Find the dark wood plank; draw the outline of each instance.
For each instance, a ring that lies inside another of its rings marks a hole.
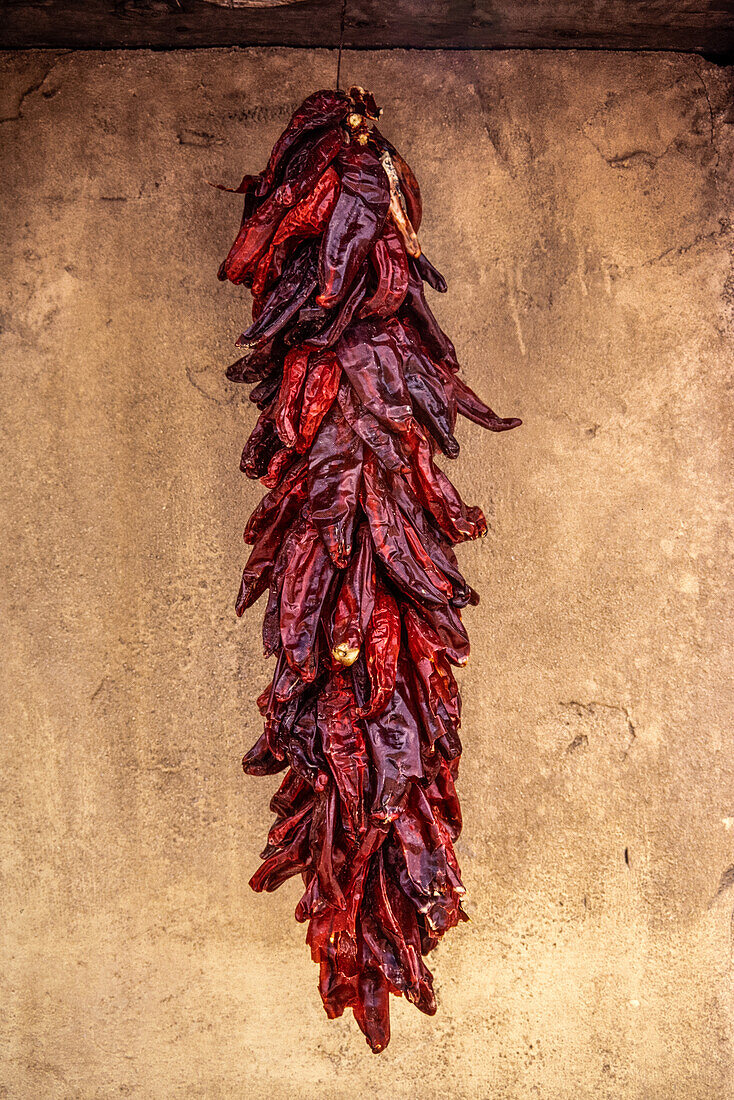
[[[734,51],[734,7],[731,0],[636,0],[610,0],[603,4],[589,4],[587,0],[437,0],[350,0],[345,46],[356,48],[571,48],[697,51],[722,57]],[[240,45],[334,47],[338,44],[340,0],[286,0],[280,5],[234,7],[204,0],[4,0],[0,6],[0,48],[185,48]]]

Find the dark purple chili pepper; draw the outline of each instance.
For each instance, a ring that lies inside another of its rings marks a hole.
[[[400,588],[426,604],[445,603],[451,594],[451,586],[444,576],[437,570],[421,545],[414,528],[403,516],[386,491],[385,483],[372,455],[366,455],[363,467],[363,482],[361,502],[368,519],[375,548],[388,574]]]
[[[315,677],[317,669],[317,659],[314,651],[321,613],[334,573],[334,567],[317,528],[313,523],[304,521],[294,543],[292,555],[287,563],[282,586],[280,619],[281,637],[288,662],[296,669],[300,669],[302,678],[308,682]]]
[[[397,446],[395,439],[371,413],[363,408],[355,395],[349,382],[343,379],[338,392],[338,401],[345,418],[354,432],[359,436],[385,469],[401,474],[408,470],[407,463]]]
[[[482,402],[472,390],[457,376],[451,380],[458,410],[463,416],[492,431],[505,431],[521,425],[522,421],[518,418],[501,418]]]
[[[337,304],[347,292],[384,224],[390,201],[389,183],[379,160],[370,149],[350,145],[344,148],[337,159],[337,168],[341,181],[341,191],[324,234],[320,256],[319,275],[320,293],[316,301],[327,308]]]
[[[445,279],[438,270],[434,267],[422,252],[418,257],[414,257],[413,261],[416,269],[421,278],[426,282],[435,290],[440,293],[446,293],[448,288]]]
[[[237,346],[252,346],[278,333],[294,315],[316,287],[315,253],[313,248],[308,244],[302,247],[293,258],[286,271],[272,289],[257,319],[238,339]]]
[[[376,573],[368,524],[363,521],[355,538],[356,550],[342,577],[330,624],[331,654],[336,667],[351,667],[363,646],[365,634],[372,617],[375,601]]]
[[[332,347],[339,339],[358,311],[365,298],[367,281],[366,273],[362,272],[357,278],[349,292],[338,306],[330,310],[326,310],[319,306],[325,323],[318,331],[304,337],[310,346],[316,348],[325,348]]]
[[[352,540],[362,475],[363,447],[361,439],[355,435],[337,405],[333,406],[320,425],[309,454],[308,491],[311,516],[335,565],[343,569],[348,563],[352,548]]]

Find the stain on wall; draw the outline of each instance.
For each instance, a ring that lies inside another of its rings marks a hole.
[[[292,918],[299,884],[257,897],[246,886],[264,840],[273,781],[242,777],[238,759],[260,732],[255,700],[270,676],[261,654],[259,605],[238,622],[232,609],[245,552],[239,534],[261,491],[238,473],[239,450],[256,417],[245,393],[223,377],[249,310],[248,294],[214,278],[239,221],[239,200],[205,186],[260,168],[293,107],[310,91],[333,82],[333,53],[254,49],[169,53],[4,53],[0,113],[3,148],[2,437],[3,936],[0,1095],[23,1098],[403,1097],[511,1100],[725,1100],[732,1091],[731,931],[734,851],[729,504],[732,469],[729,388],[734,280],[731,267],[732,74],[693,56],[574,53],[347,53],[345,80],[370,86],[385,109],[384,129],[411,161],[425,192],[424,248],[449,279],[449,295],[431,301],[457,348],[469,382],[503,414],[523,417],[523,428],[499,438],[465,423],[452,476],[465,496],[487,511],[490,537],[459,549],[461,566],[483,601],[467,613],[474,657],[463,673],[462,858],[471,923],[454,932],[432,957],[440,1008],[432,1020],[397,1002],[389,1051],[371,1057],[353,1021],[325,1019],[302,931]]]

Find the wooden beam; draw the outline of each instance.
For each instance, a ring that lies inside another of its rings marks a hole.
[[[444,48],[448,49],[567,48],[694,51],[724,58],[734,52],[734,0],[607,0],[603,4],[573,0],[350,0],[345,38],[346,48]],[[339,35],[340,0],[244,0],[232,0],[233,7],[225,0],[2,0],[0,7],[0,47],[10,49],[33,48],[147,48],[160,49],[235,46],[336,47]]]

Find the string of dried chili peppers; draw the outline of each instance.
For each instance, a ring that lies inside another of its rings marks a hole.
[[[481,509],[467,506],[434,460],[438,450],[455,459],[459,449],[454,433],[458,412],[495,432],[516,427],[520,420],[499,418],[459,378],[454,347],[437,324],[424,296],[424,282],[442,293],[447,285],[420,250],[421,196],[411,169],[374,125],[380,114],[370,93],[358,89],[316,92],[296,111],[259,176],[246,176],[236,191],[245,195],[243,223],[218,276],[253,290],[253,322],[237,342],[246,352],[227,372],[232,381],[256,383],[250,397],[261,413],[242,455],[241,469],[270,489],[246,524],[245,541],[252,545],[237,600],[238,615],[267,592],[263,631],[265,654],[276,657],[274,679],[258,701],[265,731],[242,761],[248,775],[286,774],[270,805],[276,818],[251,886],[268,892],[298,873],[306,886],[295,919],[308,923],[307,941],[320,968],[320,992],[329,1018],[351,1009],[374,1052],[389,1044],[389,994],[404,995],[426,1014],[437,1008],[424,956],[463,918],[460,872],[453,846],[462,825],[455,787],[460,755],[460,698],[451,666],[465,665],[470,647],[460,611],[479,600],[459,571],[452,545],[487,532]]]

